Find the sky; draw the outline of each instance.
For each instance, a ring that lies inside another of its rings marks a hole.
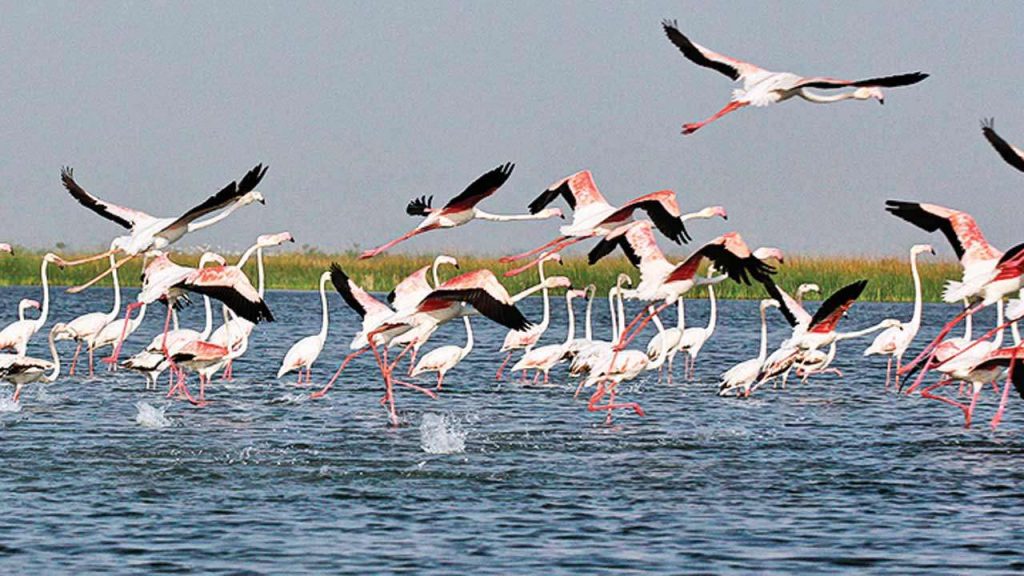
[[[331,251],[378,245],[417,224],[403,209],[412,197],[432,194],[439,205],[481,174],[505,162],[517,163],[509,182],[479,207],[496,213],[518,213],[549,184],[587,167],[603,193],[613,204],[666,187],[676,191],[685,212],[720,203],[729,210],[729,221],[694,222],[688,226],[697,243],[735,229],[753,246],[774,245],[790,253],[896,255],[925,240],[951,254],[941,235],[927,235],[883,211],[884,199],[928,200],[974,213],[990,241],[1004,249],[1022,239],[1017,225],[1024,175],[1004,164],[980,135],[979,119],[994,115],[1001,136],[1024,147],[1024,66],[1024,2],[742,2],[323,2],[0,2],[0,202],[0,240],[32,247],[103,247],[122,229],[77,205],[59,184],[61,166],[73,166],[78,183],[101,198],[163,216],[179,215],[262,161],[271,167],[259,189],[269,202],[240,210],[222,223],[182,240],[178,245],[241,249],[261,233],[288,230],[303,244]],[[922,70],[932,76],[916,86],[888,90],[884,107],[872,101],[817,105],[795,100],[767,108],[741,110],[688,137],[679,134],[680,124],[706,118],[726,103],[734,86],[726,77],[688,62],[665,38],[659,23],[673,18],[691,39],[721,53],[773,70],[853,79]],[[557,235],[558,220],[536,223],[473,222],[459,229],[428,234],[400,246],[411,252],[453,251],[498,254],[539,244]]]

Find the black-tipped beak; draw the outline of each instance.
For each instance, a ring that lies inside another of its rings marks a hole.
[[[259,200],[258,200],[260,204],[265,205],[266,205],[266,201],[265,199],[261,199]]]
[[[884,105],[885,103],[884,99],[879,99],[879,101],[880,105]]]
[[[936,252],[933,247],[929,252],[933,255],[936,255]]]
[[[566,218],[564,214],[561,214],[559,215],[560,219],[565,220]]]
[[[455,263],[454,266],[457,269],[461,269],[460,265],[457,263]]]
[[[728,215],[726,214],[722,216],[723,220],[727,221],[728,219]]]

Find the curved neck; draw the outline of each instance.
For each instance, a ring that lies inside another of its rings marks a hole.
[[[767,355],[767,342],[768,338],[767,334],[766,313],[766,309],[761,308],[760,312],[761,328],[761,337],[758,358],[759,362],[763,364]]]
[[[441,285],[438,275],[438,269],[441,262],[438,260],[436,258],[432,265],[432,275],[434,283],[434,289]]]
[[[130,330],[133,331],[141,324],[145,316],[148,305],[144,302],[140,307],[139,313],[136,317],[130,320]]]
[[[43,291],[43,297],[40,314],[39,318],[36,321],[37,330],[44,326],[46,322],[48,314],[49,301],[48,278],[47,274],[48,260],[44,259],[41,268],[41,280]]]
[[[204,295],[205,322],[203,330],[200,335],[200,340],[206,340],[212,332],[212,306],[210,298]]]
[[[592,293],[587,299],[586,309],[585,314],[585,338],[588,342],[592,340],[592,334],[591,313],[593,300],[594,298]]]
[[[815,93],[805,88],[798,90],[798,95],[807,101],[814,103],[825,104],[832,103],[855,98],[854,92],[847,92],[836,94],[828,94],[830,95]]]
[[[54,382],[60,374],[60,360],[55,341],[55,334],[51,331],[48,341],[53,364],[53,367],[49,374],[46,375],[45,379],[49,382]]]
[[[327,336],[329,319],[328,314],[328,306],[326,292],[326,284],[329,278],[330,277],[322,277],[320,284],[320,293],[322,309],[322,318],[321,329],[317,337],[322,341],[325,341]]]
[[[709,284],[708,289],[710,308],[708,323],[706,329],[706,334],[709,338],[714,331],[716,326],[717,314],[716,298],[714,292],[714,286]]]
[[[620,288],[617,292],[617,302],[618,324],[620,334],[616,335],[616,342],[621,335],[621,331],[626,330],[626,321],[623,300],[623,292]]]
[[[539,275],[542,287],[543,305],[543,317],[540,326],[540,330],[544,331],[549,323],[550,308],[549,305],[549,292],[546,284],[546,280],[544,272],[544,259],[541,259],[538,263],[538,267]]]
[[[649,370],[661,367],[667,358],[668,350],[668,339],[664,337],[664,328],[660,320],[656,314],[652,319],[659,333],[660,349],[657,357],[645,367]],[[648,306],[648,313],[653,313],[655,310],[654,306]]]
[[[575,329],[574,312],[572,304],[572,298],[567,292],[566,301],[568,316],[568,323],[567,336],[565,342],[566,347],[575,339]]]
[[[911,330],[915,330],[920,326],[923,306],[921,281],[917,265],[916,254],[911,255],[911,263],[912,275],[914,284],[915,296],[912,318],[910,322]]]
[[[474,343],[473,334],[471,326],[470,317],[465,315],[463,318],[466,331],[466,336],[467,338],[465,346],[461,349],[462,351],[461,356],[463,358],[469,354],[473,347]]]
[[[112,310],[107,316],[107,321],[108,323],[114,320],[119,315],[121,303],[121,298],[118,274],[115,257],[112,253],[109,257],[114,293],[114,300]]]
[[[187,226],[188,233],[189,232],[197,231],[217,223],[226,218],[243,204],[240,198],[220,213],[212,217],[202,221],[191,222]]]
[[[256,250],[260,248],[259,242],[246,249],[241,256],[236,264],[236,267],[241,268],[246,264],[248,260]]]

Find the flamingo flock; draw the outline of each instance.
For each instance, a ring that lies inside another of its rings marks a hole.
[[[803,382],[815,375],[842,373],[833,365],[840,342],[876,334],[862,355],[886,357],[885,387],[959,407],[969,427],[980,395],[990,386],[1000,398],[992,427],[1003,417],[1011,385],[1024,397],[1024,371],[1016,365],[1023,351],[1016,323],[1024,314],[1024,243],[1003,251],[989,245],[974,218],[963,211],[919,201],[889,200],[884,209],[927,233],[942,232],[960,261],[963,276],[948,281],[942,299],[965,306],[912,360],[905,361],[923,323],[923,301],[918,256],[936,253],[930,244],[913,245],[909,260],[915,300],[910,320],[889,318],[862,330],[840,331],[840,322],[866,289],[867,280],[854,281],[831,294],[812,312],[804,307],[803,295],[820,290],[816,283],[801,283],[791,295],[774,280],[778,267],[786,265],[782,250],[772,247],[751,248],[737,230],[703,241],[682,260],[671,261],[659,245],[659,237],[679,245],[693,243],[696,221],[729,216],[725,208],[716,204],[685,213],[679,193],[666,188],[612,203],[599,190],[592,171],[584,169],[557,180],[527,204],[525,214],[497,215],[477,207],[508,184],[516,166],[508,161],[484,173],[439,208],[433,205],[434,194],[419,195],[405,205],[405,214],[422,219],[411,231],[358,255],[366,260],[424,233],[459,227],[475,220],[503,223],[567,218],[553,203],[562,200],[572,216],[552,240],[524,252],[499,259],[510,270],[461,270],[455,257],[442,254],[398,283],[384,299],[371,294],[337,262],[318,277],[320,330],[297,338],[281,359],[277,379],[298,373],[294,386],[312,386],[314,368],[331,337],[328,283],[361,322],[331,379],[308,396],[323,399],[341,378],[349,365],[370,352],[383,383],[381,401],[393,426],[400,423],[395,388],[405,388],[435,399],[446,390],[445,378],[480,347],[474,327],[490,321],[507,329],[495,378],[530,386],[550,385],[564,375],[578,396],[587,389],[585,407],[610,421],[617,410],[646,415],[638,401],[621,401],[622,384],[654,370],[671,385],[676,356],[682,357],[684,380],[696,380],[700,352],[713,344],[720,319],[714,287],[725,281],[764,287],[764,297],[758,305],[760,333],[757,355],[720,372],[717,394],[748,398],[768,383],[785,389],[791,375]],[[275,320],[265,294],[264,250],[295,241],[289,232],[260,235],[233,266],[217,253],[205,252],[195,268],[174,262],[168,250],[189,233],[215,225],[246,205],[267,202],[260,191],[269,167],[259,164],[177,217],[160,218],[104,200],[84,190],[68,166],[60,171],[61,186],[82,206],[128,231],[112,239],[107,251],[74,261],[47,252],[40,264],[41,300],[22,300],[18,319],[0,329],[0,358],[0,379],[13,384],[15,402],[26,384],[56,382],[62,369],[57,343],[67,339],[76,345],[68,374],[74,376],[83,346],[88,357],[88,377],[95,377],[95,352],[110,347],[110,355],[100,359],[110,371],[121,368],[141,373],[151,389],[167,371],[168,395],[202,406],[208,403],[206,391],[217,373],[230,380],[233,361],[245,354],[256,326]],[[918,72],[849,80],[772,71],[716,53],[690,40],[674,21],[664,20],[661,28],[671,44],[693,63],[742,82],[727,105],[706,120],[684,124],[681,132],[688,135],[744,107],[762,107],[796,98],[821,104],[852,100],[886,102],[882,89],[911,86],[929,77]],[[113,306],[53,324],[48,333],[49,359],[27,356],[28,343],[46,324],[50,315],[49,266],[63,268],[106,258],[106,271],[67,292],[75,294],[111,275]],[[587,259],[592,265],[620,249],[638,277],[622,272],[607,290],[612,333],[603,341],[592,330],[591,309],[600,287],[576,285],[569,276],[548,274],[570,246],[592,240]],[[164,306],[162,331],[141,350],[120,362],[121,349],[152,306]],[[142,288],[122,312],[119,268],[133,258],[143,258]],[[989,118],[982,122],[982,134],[1004,161],[1024,172],[1024,151],[1000,137]],[[697,289],[706,289],[709,310],[706,326],[686,326],[685,298]],[[202,330],[179,327],[176,311],[196,295],[202,298],[206,322]],[[554,290],[564,290],[567,330],[542,345],[552,323]],[[465,336],[418,354],[444,324],[461,319]],[[768,313],[777,308],[792,331],[774,350],[769,343]],[[500,280],[535,268],[538,281],[522,293],[510,294]],[[972,315],[989,305],[997,308],[997,325],[975,338]],[[544,302],[540,318],[526,316],[516,304],[539,291]],[[966,402],[941,394],[944,388],[955,384],[971,398]],[[644,346],[631,345],[652,322],[657,332]],[[661,315],[672,306],[677,308],[676,325],[666,327]],[[577,330],[576,300],[586,300],[582,330]],[[257,263],[255,284],[243,268],[254,255]],[[198,377],[198,392],[194,395],[188,384],[189,372]],[[629,317],[624,302],[639,302],[639,311]],[[962,322],[963,336],[948,336]],[[0,244],[0,252],[13,253],[10,244]],[[1009,327],[1013,344],[1003,343]]]

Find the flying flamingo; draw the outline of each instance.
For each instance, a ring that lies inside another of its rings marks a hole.
[[[154,388],[158,378],[170,365],[167,358],[175,353],[188,343],[197,340],[206,340],[212,332],[212,306],[209,296],[203,295],[205,318],[205,323],[202,331],[179,327],[176,313],[172,305],[170,312],[174,328],[164,333],[157,334],[143,350],[121,363],[124,368],[140,372],[147,378],[147,389]],[[203,269],[210,261],[222,266],[227,262],[220,255],[210,252],[205,252],[200,258],[198,267]],[[172,373],[171,379],[175,378]]]
[[[198,406],[206,405],[205,394],[205,387],[213,375],[230,361],[243,354],[248,346],[248,335],[243,335],[236,347],[229,348],[201,340],[195,340],[184,345],[176,352],[168,356],[169,363],[177,368],[179,375],[178,383],[167,392],[169,397],[177,390],[181,392],[188,401]],[[199,376],[199,393],[198,398],[191,397],[186,385],[186,370],[195,371]],[[233,312],[229,309],[222,309],[225,325],[231,326],[230,317]]]
[[[298,384],[302,383],[302,368],[306,369],[306,384],[311,383],[311,367],[321,353],[328,334],[328,309],[326,291],[326,283],[330,280],[331,272],[327,271],[320,276],[319,289],[322,308],[322,320],[320,332],[304,338],[293,344],[286,354],[276,377],[280,378],[285,374],[294,370],[299,370]]]
[[[109,254],[109,259],[112,272],[113,292],[113,305],[110,313],[98,312],[92,312],[81,315],[66,323],[65,329],[58,334],[56,340],[70,339],[76,341],[76,347],[69,371],[69,376],[73,376],[77,365],[77,361],[82,345],[86,344],[89,357],[89,377],[94,376],[94,352],[96,348],[93,344],[93,341],[103,328],[115,320],[120,312],[121,298],[118,274],[115,268],[115,255]]]
[[[70,194],[85,207],[129,230],[128,234],[114,239],[111,249],[101,254],[65,263],[71,266],[104,258],[111,254],[122,252],[128,255],[112,268],[118,268],[129,260],[150,250],[163,250],[188,233],[208,227],[222,220],[240,207],[256,202],[265,203],[264,197],[255,189],[262,179],[267,169],[260,164],[253,168],[238,182],[232,182],[202,203],[189,210],[179,217],[158,218],[141,211],[116,205],[102,200],[88,193],[75,182],[71,168],[64,168],[61,175],[63,184]],[[83,285],[69,289],[71,293],[79,292],[97,282],[113,269],[108,270]],[[224,212],[202,221],[197,219],[227,207]]]
[[[55,334],[63,328],[64,324],[58,323],[52,327],[48,340],[52,361],[22,355],[6,354],[0,357],[0,378],[15,385],[15,391],[11,400],[17,403],[22,389],[25,384],[37,382],[52,383],[58,378],[60,371],[60,361],[55,342]]]
[[[910,321],[888,329],[878,334],[870,346],[864,351],[863,356],[878,355],[888,355],[885,388],[888,389],[891,377],[893,358],[896,362],[896,377],[895,386],[899,385],[899,372],[902,362],[902,357],[916,336],[920,328],[922,311],[922,294],[921,281],[917,264],[917,255],[925,252],[936,253],[931,245],[920,244],[912,247],[910,251],[911,270],[914,286],[915,296],[912,317]]]
[[[758,356],[739,363],[722,373],[718,392],[719,396],[726,396],[734,393],[749,397],[752,385],[756,382],[767,356],[767,347],[768,341],[766,317],[766,311],[768,307],[779,307],[779,302],[773,299],[763,299],[760,303],[761,337]]]
[[[550,319],[550,306],[548,289],[544,287],[542,292],[543,302],[543,311],[541,323],[532,325],[528,330],[508,332],[499,351],[507,354],[497,370],[495,380],[501,380],[504,369],[514,352],[521,349],[527,352],[537,343],[547,329]],[[556,252],[545,255],[537,261],[538,272],[541,285],[545,283],[544,263],[551,261],[561,264],[562,260],[560,255]]]
[[[447,345],[436,348],[424,355],[411,371],[411,376],[415,377],[426,372],[436,372],[437,376],[436,390],[440,391],[446,374],[467,356],[472,350],[474,343],[470,317],[465,315],[463,319],[466,332],[466,342],[464,346]]]
[[[529,204],[530,213],[539,213],[560,196],[573,211],[573,219],[571,223],[560,228],[560,236],[542,246],[520,254],[501,258],[500,262],[507,263],[538,254],[559,251],[571,245],[591,238],[605,236],[631,220],[638,209],[646,212],[662,234],[678,244],[688,242],[690,238],[683,223],[689,219],[719,217],[727,220],[727,213],[722,206],[711,206],[694,213],[682,214],[675,191],[664,190],[635,198],[618,207],[612,206],[599,191],[589,170],[583,170],[554,183]],[[516,275],[534,264],[530,263],[506,272],[506,276]]]
[[[360,255],[361,259],[371,258],[402,242],[420,234],[438,229],[456,227],[477,219],[500,222],[548,219],[554,217],[562,217],[561,210],[551,209],[528,215],[500,215],[488,213],[476,208],[477,204],[493,194],[507,181],[514,167],[513,163],[506,163],[482,175],[473,182],[461,193],[449,201],[444,207],[437,209],[431,206],[433,197],[422,197],[415,199],[408,204],[406,209],[407,215],[424,217],[420,224],[409,232],[376,248],[365,251]]]
[[[28,343],[32,336],[45,325],[48,317],[49,305],[49,293],[47,269],[49,264],[53,263],[62,268],[66,263],[58,256],[52,253],[48,253],[43,256],[40,274],[43,292],[42,305],[40,309],[40,316],[36,319],[27,319],[14,322],[0,330],[0,350],[14,348],[18,356],[25,356]]]
[[[397,310],[413,307],[417,304],[436,287],[440,285],[438,270],[442,264],[448,264],[459,270],[458,260],[453,257],[445,255],[437,255],[431,265],[422,267],[411,274],[397,284],[387,297],[387,302]],[[436,329],[438,325],[422,325],[397,336],[389,341],[389,347],[402,347],[412,343],[409,365],[408,375],[411,376],[419,350],[425,344]],[[427,273],[429,269],[433,280],[433,286],[427,279]]]
[[[735,81],[742,80],[744,87],[734,90],[731,102],[707,120],[683,125],[683,134],[690,134],[729,113],[749,105],[760,108],[798,96],[812,103],[831,103],[849,99],[860,100],[876,99],[884,105],[884,96],[880,88],[908,86],[924,80],[929,74],[918,72],[859,80],[844,80],[827,77],[804,77],[788,72],[771,72],[755,65],[718,54],[689,40],[678,28],[675,21],[664,20],[662,26],[668,38],[692,63],[720,72]],[[848,87],[857,89],[853,91],[836,95],[817,94],[809,89],[838,89]]]
[[[542,373],[544,377],[543,384],[549,384],[549,371],[564,359],[566,351],[575,339],[575,320],[572,305],[573,297],[586,297],[586,291],[570,289],[566,291],[566,302],[568,317],[567,337],[562,344],[552,344],[528,350],[510,370],[510,372],[523,371],[524,375],[526,371],[531,369],[536,371],[534,384]]]
[[[1007,142],[996,133],[994,129],[994,119],[990,118],[982,121],[982,131],[984,136],[992,146],[999,154],[1003,160],[1018,170],[1024,172],[1024,150]]]

